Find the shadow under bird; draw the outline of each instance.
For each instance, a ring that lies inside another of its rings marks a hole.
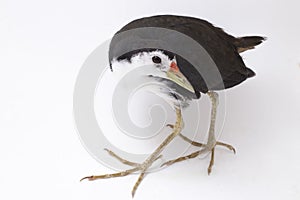
[[[226,147],[235,153],[235,149],[230,145],[216,140],[215,135],[215,125],[218,102],[218,95],[216,91],[233,87],[256,75],[251,69],[246,67],[240,55],[240,53],[253,48],[261,43],[266,38],[258,36],[235,37],[226,33],[220,28],[216,27],[207,21],[201,19],[185,16],[163,15],[158,15],[135,20],[127,24],[116,33],[111,41],[109,53],[110,64],[112,71],[121,67],[135,67],[142,64],[151,68],[152,72],[148,77],[165,85],[169,90],[158,88],[157,92],[161,93],[161,96],[165,98],[174,105],[174,109],[177,117],[175,123],[167,126],[172,127],[172,133],[165,138],[165,139],[143,163],[135,163],[122,158],[106,148],[106,150],[109,154],[124,164],[131,166],[130,169],[118,173],[84,177],[82,180],[86,179],[91,180],[125,176],[133,173],[139,171],[140,174],[132,190],[132,198],[152,163],[163,155],[161,154],[165,147],[177,136],[200,149],[188,155],[171,160],[163,164],[165,166],[196,157],[205,152],[210,152],[211,156],[208,168],[208,174],[210,174],[214,163],[214,152],[217,145]],[[181,134],[183,126],[183,121],[181,113],[181,109],[187,107],[190,101],[199,99],[202,94],[208,94],[212,104],[211,109],[210,124],[207,143],[203,144],[192,140]],[[194,48],[179,41],[182,37],[182,35],[186,36],[203,48],[212,61],[210,65],[197,64],[197,60],[201,60]],[[122,34],[127,32],[131,35],[126,40]],[[172,48],[163,48],[168,46],[161,44],[165,42],[169,43]],[[179,53],[181,51],[187,52],[188,58]],[[162,30],[159,34],[155,38],[156,30]],[[214,67],[217,73],[212,73]],[[173,33],[178,33],[175,38]]]

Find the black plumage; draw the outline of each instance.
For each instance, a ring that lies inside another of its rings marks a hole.
[[[210,90],[219,90],[229,88],[239,84],[248,78],[254,76],[255,74],[252,70],[246,67],[239,53],[253,48],[264,40],[264,37],[256,36],[250,36],[237,38],[230,35],[225,32],[220,28],[214,26],[210,23],[204,20],[192,17],[168,15],[159,15],[157,16],[147,17],[135,20],[129,23],[119,30],[116,34],[137,28],[146,27],[153,27],[164,28],[180,32],[190,37],[204,47],[215,63],[223,80],[219,81],[219,80],[213,85],[208,86],[201,75],[199,74],[197,69],[203,66],[194,66],[191,64],[184,58],[171,52],[165,51],[161,49],[166,54],[171,57],[176,56],[177,63],[180,70],[189,81],[193,87],[198,98],[200,97],[200,92],[205,93]],[[119,59],[129,59],[134,54],[141,51],[153,51],[157,49],[146,48],[144,49],[139,49],[127,53],[117,58]]]

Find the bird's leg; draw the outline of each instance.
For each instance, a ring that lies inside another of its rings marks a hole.
[[[111,151],[108,150],[109,154],[116,158],[123,163],[128,165],[135,166],[134,168],[117,173],[111,174],[102,175],[94,176],[88,176],[81,179],[82,180],[86,179],[90,181],[92,181],[98,179],[104,179],[109,178],[126,176],[140,170],[140,174],[132,190],[132,197],[133,197],[138,187],[142,181],[146,174],[147,170],[153,163],[156,160],[160,157],[160,154],[169,143],[181,132],[183,124],[181,112],[181,109],[176,107],[176,109],[175,107],[177,119],[172,132],[154,151],[143,163],[136,165],[138,163],[134,163],[123,159]]]
[[[182,129],[182,125],[183,121],[182,118],[181,109],[179,108],[175,108],[176,112],[176,116],[177,116],[175,125],[172,132],[156,149],[144,162],[141,166],[142,167],[140,176],[139,177],[133,188],[132,192],[132,196],[134,196],[136,190],[143,179],[145,175],[146,170],[148,169],[155,160],[156,158],[171,141],[180,133]]]
[[[208,169],[208,174],[210,174],[214,163],[214,156],[215,146],[218,145],[226,147],[230,150],[232,150],[235,154],[235,150],[233,146],[220,142],[216,141],[215,134],[215,124],[217,111],[217,107],[219,102],[218,94],[216,92],[210,91],[207,93],[210,99],[212,104],[211,113],[211,117],[209,131],[208,140],[206,146],[206,147],[210,152],[211,150],[211,157],[209,165],[207,171]]]
[[[223,146],[231,150],[235,153],[236,152],[233,146],[226,144],[225,143],[216,141],[215,136],[215,123],[217,110],[218,102],[218,95],[216,92],[210,91],[209,90],[208,95],[212,103],[210,124],[207,144],[200,143],[192,140],[188,138],[180,133],[179,136],[185,141],[193,145],[194,146],[201,147],[205,147],[202,149],[197,151],[190,154],[186,156],[183,156],[173,160],[168,161],[161,166],[167,165],[171,165],[177,162],[180,162],[189,159],[194,158],[203,153],[209,151],[211,152],[211,157],[210,162],[208,168],[208,174],[210,174],[214,163],[214,156],[215,146],[220,145],[218,146]],[[175,126],[168,124],[167,126],[171,127],[172,128]]]
[[[207,93],[210,99],[212,104],[211,109],[210,125],[209,130],[208,138],[207,143],[207,147],[211,149],[213,149],[216,143],[215,134],[215,124],[217,111],[217,107],[219,102],[218,101],[218,94],[215,92],[210,91]]]

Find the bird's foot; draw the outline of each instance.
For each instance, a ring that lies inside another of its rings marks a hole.
[[[221,142],[217,141],[213,147],[214,148],[210,148],[209,152],[210,150],[211,155],[210,162],[207,170],[208,172],[208,174],[209,176],[212,170],[212,168],[214,164],[214,155],[215,147],[217,146],[221,146],[225,147],[230,150],[233,151],[234,155],[236,152],[235,148],[231,145]],[[209,150],[209,147],[207,147],[208,148]]]
[[[138,186],[144,177],[145,175],[146,170],[148,169],[151,164],[150,164],[146,161],[142,163],[138,163],[129,161],[128,160],[121,157],[112,151],[106,148],[104,150],[108,152],[110,156],[114,157],[115,158],[122,163],[126,165],[132,166],[133,168],[116,173],[100,175],[96,175],[88,176],[85,177],[80,180],[81,181],[85,180],[92,181],[100,179],[106,179],[110,178],[121,177],[129,175],[135,172],[139,171],[141,172],[139,177],[133,188],[132,193],[132,197],[133,197]],[[156,157],[153,162],[161,158],[163,156],[161,155],[160,155]]]
[[[103,149],[108,152],[110,156],[114,157],[116,159],[122,163],[129,166],[137,167],[141,165],[140,163],[133,162],[123,158],[112,151],[106,148]],[[157,156],[154,160],[155,161],[163,157],[161,156],[163,155],[161,155]]]
[[[193,141],[193,144],[198,144],[194,146],[199,146],[203,147],[202,149],[194,152],[188,155],[184,156],[171,160],[168,161],[162,164],[161,167],[165,166],[169,166],[178,162],[179,162],[197,157],[198,156],[201,154],[208,152],[212,153],[211,154],[210,162],[207,171],[208,169],[208,174],[210,174],[212,170],[212,168],[214,164],[214,154],[215,148],[217,145],[226,147],[227,148],[235,153],[236,152],[233,146],[226,144],[222,142],[216,142],[215,146],[213,148],[209,147],[205,144],[200,143]]]
[[[146,172],[145,171],[145,166],[143,162],[142,164],[140,164],[136,167],[116,173],[100,175],[94,175],[85,177],[80,180],[81,181],[85,180],[92,181],[100,179],[106,179],[110,178],[121,177],[126,176],[135,172],[139,171],[141,172],[139,177],[134,186],[132,190],[132,197],[134,197],[136,191],[139,185],[143,179],[145,175]]]
[[[107,149],[105,149],[110,155],[118,160],[124,164],[131,166],[132,166],[132,168],[121,172],[110,174],[101,175],[93,176],[88,176],[81,179],[81,181],[86,179],[87,180],[91,181],[99,179],[103,179],[117,177],[121,177],[126,176],[135,172],[140,171],[140,174],[132,190],[132,197],[134,197],[134,195],[138,187],[144,178],[147,172],[147,171],[152,165],[155,161],[161,157],[161,153],[170,142],[179,134],[182,129],[183,123],[182,119],[181,110],[180,108],[175,107],[176,115],[176,120],[175,125],[171,134],[166,137],[163,141],[144,162],[140,164],[138,163],[132,162],[122,158],[116,154],[112,151]]]
[[[104,179],[118,177],[126,176],[133,173],[134,172],[138,171],[139,169],[140,171],[140,167],[136,167],[128,170],[126,170],[122,171],[122,172],[110,174],[99,175],[95,175],[83,177],[83,178],[79,180],[81,181],[86,180],[93,181],[99,179]]]
[[[129,166],[138,167],[139,165],[139,163],[129,161],[121,157],[112,151],[106,148],[104,150],[108,152],[108,154],[116,159],[122,163]]]
[[[208,174],[210,174],[212,170],[212,168],[214,164],[214,155],[215,147],[217,146],[221,146],[225,147],[230,150],[234,152],[235,155],[236,151],[235,148],[231,145],[221,142],[217,141],[212,145],[205,144],[194,141],[188,138],[180,133],[179,136],[185,141],[189,143],[194,146],[201,147],[203,148],[199,150],[192,153],[188,155],[184,156],[171,160],[168,161],[162,164],[161,166],[169,166],[175,163],[190,159],[194,158],[200,155],[201,154],[208,152],[212,153],[211,154],[210,162],[207,171],[208,169]],[[166,126],[173,128],[174,126],[169,124]]]

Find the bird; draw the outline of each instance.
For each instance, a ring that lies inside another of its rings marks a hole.
[[[125,176],[133,173],[139,171],[140,174],[132,190],[132,197],[134,197],[136,191],[153,162],[162,156],[162,152],[166,147],[175,137],[179,136],[185,141],[197,147],[202,147],[201,149],[190,154],[165,162],[162,166],[168,166],[178,162],[197,157],[204,152],[210,152],[210,162],[208,168],[208,174],[211,173],[214,162],[214,152],[217,145],[226,147],[235,153],[235,148],[228,144],[216,140],[215,133],[215,125],[218,103],[218,91],[228,89],[238,85],[248,79],[255,76],[255,72],[246,66],[240,54],[245,51],[253,49],[267,38],[260,36],[251,36],[235,37],[227,33],[222,29],[203,19],[188,16],[172,15],[157,15],[153,16],[140,18],[130,22],[121,28],[113,37],[110,44],[109,55],[110,67],[112,71],[124,67],[134,67],[142,64],[150,68],[151,73],[146,76],[166,86],[169,90],[162,88],[155,89],[161,96],[171,102],[174,107],[176,115],[176,123],[167,125],[173,130],[165,139],[143,163],[135,163],[122,158],[109,149],[105,149],[109,154],[117,159],[121,162],[132,167],[128,170],[112,174],[108,174],[95,176],[88,176],[81,179],[86,179],[91,180]],[[200,99],[201,95],[208,95],[211,101],[211,110],[210,123],[207,143],[205,144],[194,141],[181,134],[184,124],[184,119],[182,118],[181,109],[188,107],[191,101],[195,101]],[[188,45],[189,41],[201,47],[196,48],[192,45]],[[208,60],[204,64],[204,60]]]

